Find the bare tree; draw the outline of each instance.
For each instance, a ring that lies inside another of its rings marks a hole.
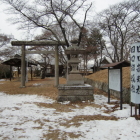
[[[104,34],[104,38],[105,38],[107,44],[105,47],[106,51],[112,62],[116,62],[124,60],[128,60],[129,54],[128,56],[129,48],[129,44],[133,42],[131,41],[138,40],[138,33],[139,35],[138,27],[138,23],[140,16],[138,12],[134,11],[134,8],[137,1],[137,6],[138,4],[140,8],[140,2],[135,0],[131,0],[131,1],[119,3],[119,4],[112,6],[108,9],[102,12],[97,16],[100,17],[98,23],[100,30],[102,30]]]
[[[67,33],[66,34],[69,41],[75,39],[73,38],[78,38],[77,33],[78,35],[79,30],[76,28],[75,24],[68,22],[67,23],[67,31],[66,29]],[[47,30],[43,30],[41,35],[36,36],[34,40],[50,40],[54,41],[54,37],[52,33]],[[66,58],[64,54],[64,50],[61,46],[58,48],[59,50],[58,49],[59,53],[59,62],[64,65],[65,65],[66,61]],[[57,26],[59,25],[55,25],[53,28],[53,29],[58,35],[58,36],[60,39],[64,37],[63,36],[59,27]],[[38,47],[39,46],[33,48],[35,49],[39,49],[39,50],[43,49],[50,50],[54,51],[54,47],[50,46],[42,46]],[[51,54],[47,54],[50,55],[51,55],[51,57],[55,55]]]
[[[93,28],[90,29],[89,37],[87,39],[87,47],[86,49],[89,55],[89,57],[96,59],[98,57],[100,57],[101,62],[102,60],[103,51],[105,44],[105,40],[104,42],[103,38],[102,34],[101,34],[99,29],[95,28],[91,29]]]
[[[10,44],[10,42],[13,37],[13,36],[10,35],[0,34],[0,59],[3,60],[8,59],[12,56],[13,56],[14,53],[15,55],[15,48],[13,48]]]
[[[21,28],[26,28],[28,23],[28,25],[32,28],[35,28],[40,27],[46,30],[52,34],[53,35],[53,39],[59,41],[65,41],[67,45],[65,46],[69,47],[70,44],[68,39],[67,34],[68,30],[67,25],[68,22],[74,22],[72,23],[76,25],[79,30],[78,34],[78,45],[80,45],[82,34],[82,29],[84,28],[86,21],[87,14],[92,5],[93,4],[87,4],[87,0],[39,0],[34,0],[30,1],[24,0],[2,0],[2,1],[10,6],[9,9],[9,13],[11,13],[15,15],[17,15],[15,19],[12,19],[13,23],[20,23],[21,27],[20,25]],[[56,32],[57,31],[53,28],[57,26],[57,27],[60,30],[63,37],[61,39],[59,36],[60,33]],[[83,10],[85,11],[81,17],[79,19],[77,16],[78,12],[80,11]],[[63,48],[64,49],[65,49],[64,45]]]

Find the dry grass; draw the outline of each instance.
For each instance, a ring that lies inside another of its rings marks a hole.
[[[107,83],[108,81],[108,70],[106,69],[104,70],[99,71],[87,76],[86,77],[95,81],[99,81]]]
[[[57,140],[55,139],[59,140],[63,139],[64,140],[68,138],[65,136],[69,136],[71,138],[78,138],[78,137],[82,135],[80,134],[76,134],[72,132],[63,132],[58,129],[53,130],[55,129],[54,128],[50,126],[49,125],[49,129],[47,133],[43,135],[43,139],[46,138],[46,139]],[[50,121],[45,119],[42,120],[38,119],[39,120],[35,120],[34,122],[39,124],[41,125],[37,127],[33,127],[33,129],[43,129],[44,124],[43,121],[48,122]],[[58,137],[61,136],[61,138]]]
[[[89,116],[85,115],[81,115],[79,116],[75,116],[70,120],[68,120],[64,123],[59,124],[63,126],[70,127],[72,125],[73,126],[74,124],[75,127],[79,127],[80,126],[82,121],[86,121],[97,120],[117,120],[119,119],[114,116],[109,116],[95,115],[87,115]]]
[[[82,135],[80,134],[76,134],[72,132],[62,132],[58,129],[54,130],[49,130],[49,133],[45,134],[44,134],[43,138],[54,140],[67,140],[67,136],[68,136],[73,139],[76,138],[80,137]],[[61,137],[62,138],[59,137],[60,135]]]
[[[56,87],[54,87],[55,79],[56,78],[47,78],[43,79],[37,78],[33,78],[33,81],[30,80],[30,81],[26,83],[26,87],[24,88],[20,88],[21,84],[19,80],[15,79],[11,81],[0,81],[0,91],[2,91],[8,94],[35,94],[39,95],[48,96],[53,99],[56,99],[58,91]],[[96,81],[99,81],[107,83],[108,81],[108,70],[102,70],[88,76],[87,77],[87,78],[92,79]],[[130,86],[130,67],[124,67],[123,70],[123,87],[129,88]],[[66,79],[62,78],[59,79],[61,85],[66,83]],[[34,84],[39,84],[36,86],[34,86]],[[4,84],[1,84],[2,83]]]
[[[94,94],[103,95],[107,97],[108,97],[108,93],[105,92],[99,89],[95,88],[94,90]],[[113,99],[117,99],[116,100],[118,99],[112,95],[109,96]]]
[[[56,110],[55,112],[57,115],[57,112],[71,112],[73,108],[74,110],[75,106],[71,104],[63,104],[55,102],[56,103],[51,104],[43,103],[36,103],[39,107],[52,108]]]
[[[130,67],[126,67],[124,68],[123,69],[123,74],[122,72],[123,78],[122,76],[123,82],[123,87],[129,88],[130,86]]]
[[[78,109],[82,109],[87,106],[89,106],[97,108],[101,108],[101,106],[90,102],[81,102],[75,103],[63,104],[55,102],[56,103],[51,104],[43,103],[36,103],[39,107],[52,108],[53,108],[57,111],[55,111],[56,115],[58,112],[69,112],[74,111],[72,110],[76,108],[76,105],[78,105]]]
[[[104,69],[106,70],[101,70],[97,72],[87,76],[87,78],[91,79],[95,81],[98,81],[108,83],[108,69]],[[122,70],[122,74],[123,78],[122,76],[123,82],[123,87],[129,88],[130,86],[130,67],[124,67]]]
[[[5,92],[5,93],[13,95],[16,94],[35,94],[39,95],[48,96],[53,99],[56,99],[57,97],[57,93],[58,91],[56,87],[54,87],[55,79],[56,78],[48,78],[42,79],[38,78],[34,78],[33,81],[29,81],[26,83],[26,87],[24,88],[20,88],[21,84],[19,80],[15,79],[11,81],[0,81],[0,83],[4,83],[2,84],[0,84],[0,90],[1,92]],[[60,78],[60,84],[63,84],[67,81],[64,78]],[[37,85],[34,85],[35,84]]]

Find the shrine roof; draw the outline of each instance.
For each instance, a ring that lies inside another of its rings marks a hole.
[[[3,62],[2,64],[7,65],[19,67],[21,67],[21,57],[19,55],[15,55],[14,58],[12,58],[8,60]],[[26,64],[28,61],[28,67],[30,67],[32,65],[38,66],[37,65],[35,62],[31,61],[27,60],[29,61],[25,60]]]
[[[125,60],[125,61],[116,62],[116,63],[107,64],[99,68],[104,68],[111,67],[116,68],[125,67],[129,67],[130,66],[130,62]]]

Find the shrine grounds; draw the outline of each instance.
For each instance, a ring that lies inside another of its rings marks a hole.
[[[110,105],[107,102],[107,93],[104,92],[98,89],[94,89],[94,101],[92,102],[89,101],[80,103],[71,103],[67,101],[59,104],[56,100],[57,98],[57,89],[54,85],[54,78],[48,78],[42,79],[38,78],[34,78],[33,81],[28,81],[25,88],[20,88],[20,84],[19,79],[14,79],[10,82],[9,80],[0,80],[0,140],[100,140],[98,139],[105,140],[140,140],[140,121],[135,119],[134,117],[130,117],[130,108],[129,104],[123,104],[123,110],[120,110],[119,104],[119,100],[112,96]],[[63,78],[60,78],[60,84],[63,84],[67,81]]]

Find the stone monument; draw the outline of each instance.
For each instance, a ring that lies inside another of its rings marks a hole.
[[[93,87],[91,85],[85,84],[84,83],[84,79],[80,73],[78,69],[78,65],[81,61],[78,59],[78,55],[80,54],[84,54],[85,50],[83,49],[79,49],[79,47],[75,45],[74,45],[70,47],[64,52],[69,55],[70,55],[70,61],[69,59],[67,63],[72,67],[72,69],[67,76],[67,83],[64,85],[59,85],[58,88],[58,102],[69,101],[73,102],[80,101],[92,100],[94,99],[93,94]]]

